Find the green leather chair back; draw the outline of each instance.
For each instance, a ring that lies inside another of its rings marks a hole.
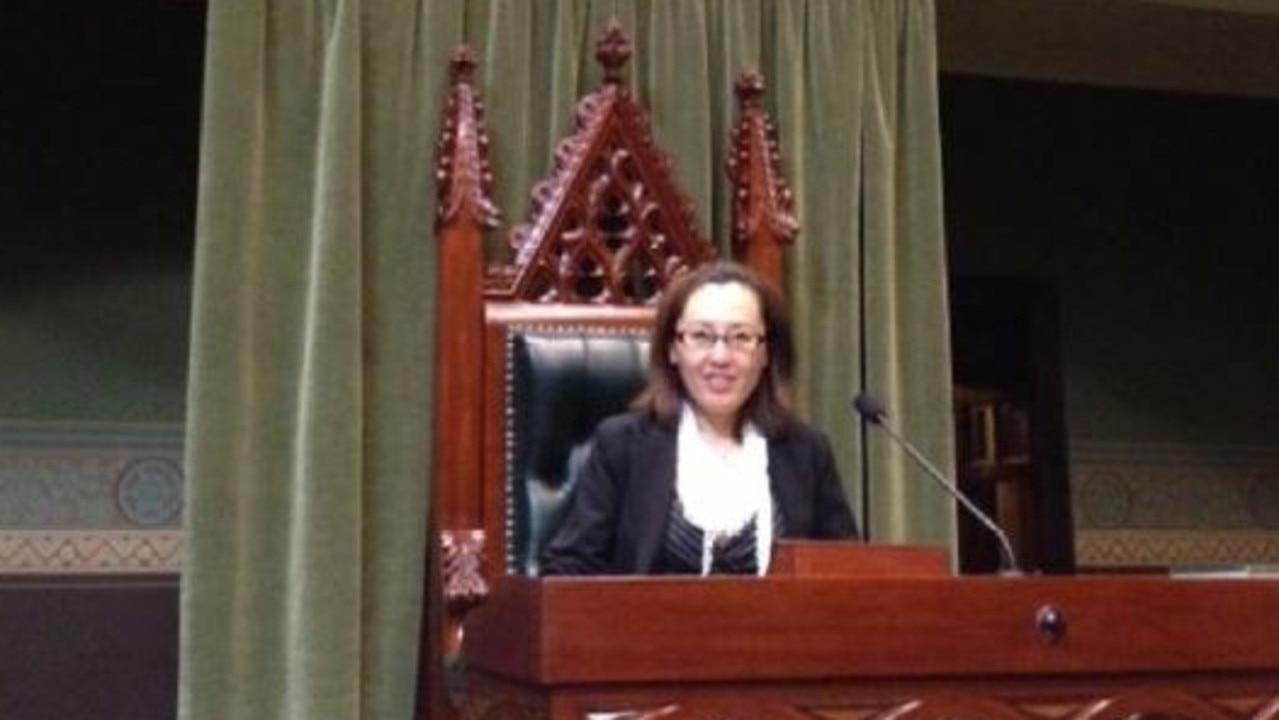
[[[629,334],[625,331],[528,331],[513,327],[509,334],[507,386],[506,457],[506,523],[507,573],[537,576],[539,554],[562,522],[580,469],[589,452],[591,435],[597,423],[609,415],[624,412],[643,386],[648,363],[649,343],[646,334]]]

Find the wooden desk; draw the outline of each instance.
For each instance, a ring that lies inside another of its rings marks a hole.
[[[848,720],[1124,720],[1135,713],[1200,720],[1279,719],[1279,582],[1268,580],[1177,580],[1161,577],[1028,578],[954,577],[873,578],[801,577],[682,579],[646,578],[510,579],[499,581],[490,598],[467,620],[464,650],[469,668],[462,715],[468,718],[710,718],[726,720],[837,718]]]

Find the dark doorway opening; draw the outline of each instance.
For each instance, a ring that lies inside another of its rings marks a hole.
[[[1007,532],[1021,569],[1046,573],[1068,573],[1074,571],[1073,545],[1056,292],[1047,280],[979,277],[952,277],[950,298],[958,481],[961,488]],[[967,573],[995,572],[1001,566],[998,538],[960,507],[959,524],[960,571]]]

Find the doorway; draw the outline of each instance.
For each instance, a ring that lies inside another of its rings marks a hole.
[[[958,484],[1006,532],[1021,569],[1052,574],[1071,573],[1074,568],[1073,536],[1062,384],[1062,368],[1056,291],[1051,281],[1025,278],[951,277],[950,309]],[[959,508],[959,569],[965,573],[990,573],[1001,568],[999,540],[982,524]]]

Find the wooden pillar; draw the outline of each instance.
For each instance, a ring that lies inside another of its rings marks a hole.
[[[429,558],[430,593],[425,601],[423,666],[421,672],[419,712],[433,718],[452,717],[453,711],[446,699],[443,663],[457,657],[462,616],[487,594],[482,563],[484,544],[480,490],[483,390],[477,364],[483,356],[484,233],[498,226],[500,213],[491,199],[492,178],[487,157],[488,140],[483,121],[483,104],[470,83],[475,64],[473,52],[465,45],[455,53],[450,65],[451,84],[444,111],[436,168],[437,196],[436,238],[438,243],[435,390],[435,418],[433,498],[431,531],[438,533]],[[431,610],[443,602],[445,612],[439,627],[428,627],[442,615]]]

